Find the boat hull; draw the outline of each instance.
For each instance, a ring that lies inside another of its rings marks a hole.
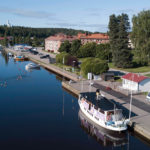
[[[85,107],[81,105],[81,101],[79,99],[78,101],[79,105],[82,112],[90,119],[95,123],[100,126],[108,130],[118,132],[126,131],[127,130],[127,126],[121,127],[114,127],[104,124],[106,123],[102,120],[99,120],[99,121],[92,116],[92,115],[88,113],[86,109],[83,108]]]

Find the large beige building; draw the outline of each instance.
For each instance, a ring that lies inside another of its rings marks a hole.
[[[68,36],[64,34],[56,34],[58,35],[51,36],[45,39],[45,50],[50,52],[59,53],[58,51],[60,47],[60,46],[65,40],[69,40],[67,41],[71,42],[76,39],[78,38],[75,36]]]
[[[109,36],[106,34],[101,33],[95,34],[90,34],[78,33],[78,36],[68,36],[64,34],[61,33],[53,36],[51,36],[45,39],[45,50],[50,52],[59,53],[58,51],[60,47],[60,46],[65,40],[69,40],[67,41],[71,42],[76,39],[80,39],[82,44],[85,44],[90,42],[94,42],[98,44],[107,43],[109,42]]]

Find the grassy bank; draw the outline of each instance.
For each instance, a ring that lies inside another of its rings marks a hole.
[[[135,68],[131,68],[125,69],[115,67],[113,63],[109,63],[109,68],[117,69],[120,70],[130,72],[136,73],[140,73],[149,72],[150,70],[150,66],[144,66]]]

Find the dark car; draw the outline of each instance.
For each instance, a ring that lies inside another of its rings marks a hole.
[[[31,49],[30,48],[29,52],[35,55],[39,54],[38,53],[38,52]]]
[[[49,55],[43,55],[45,56],[40,56],[41,59],[48,58],[49,58]]]

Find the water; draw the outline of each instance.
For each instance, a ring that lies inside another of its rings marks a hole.
[[[106,150],[114,149],[116,150],[129,149],[131,150],[136,149],[140,149],[145,150],[150,149],[150,147],[134,136],[130,134],[122,135],[117,135],[106,133],[103,129],[99,128],[95,125],[79,111],[79,107],[76,98],[64,90],[62,89],[61,82],[57,76],[49,72],[42,68],[39,70],[34,70],[31,72],[27,72],[24,66],[30,62],[16,62],[12,59],[8,59],[5,55],[0,55],[0,148],[4,150],[7,149],[13,149],[18,150],[23,149],[34,150],[61,149],[65,149],[77,150],[75,149],[97,150],[101,149]]]

